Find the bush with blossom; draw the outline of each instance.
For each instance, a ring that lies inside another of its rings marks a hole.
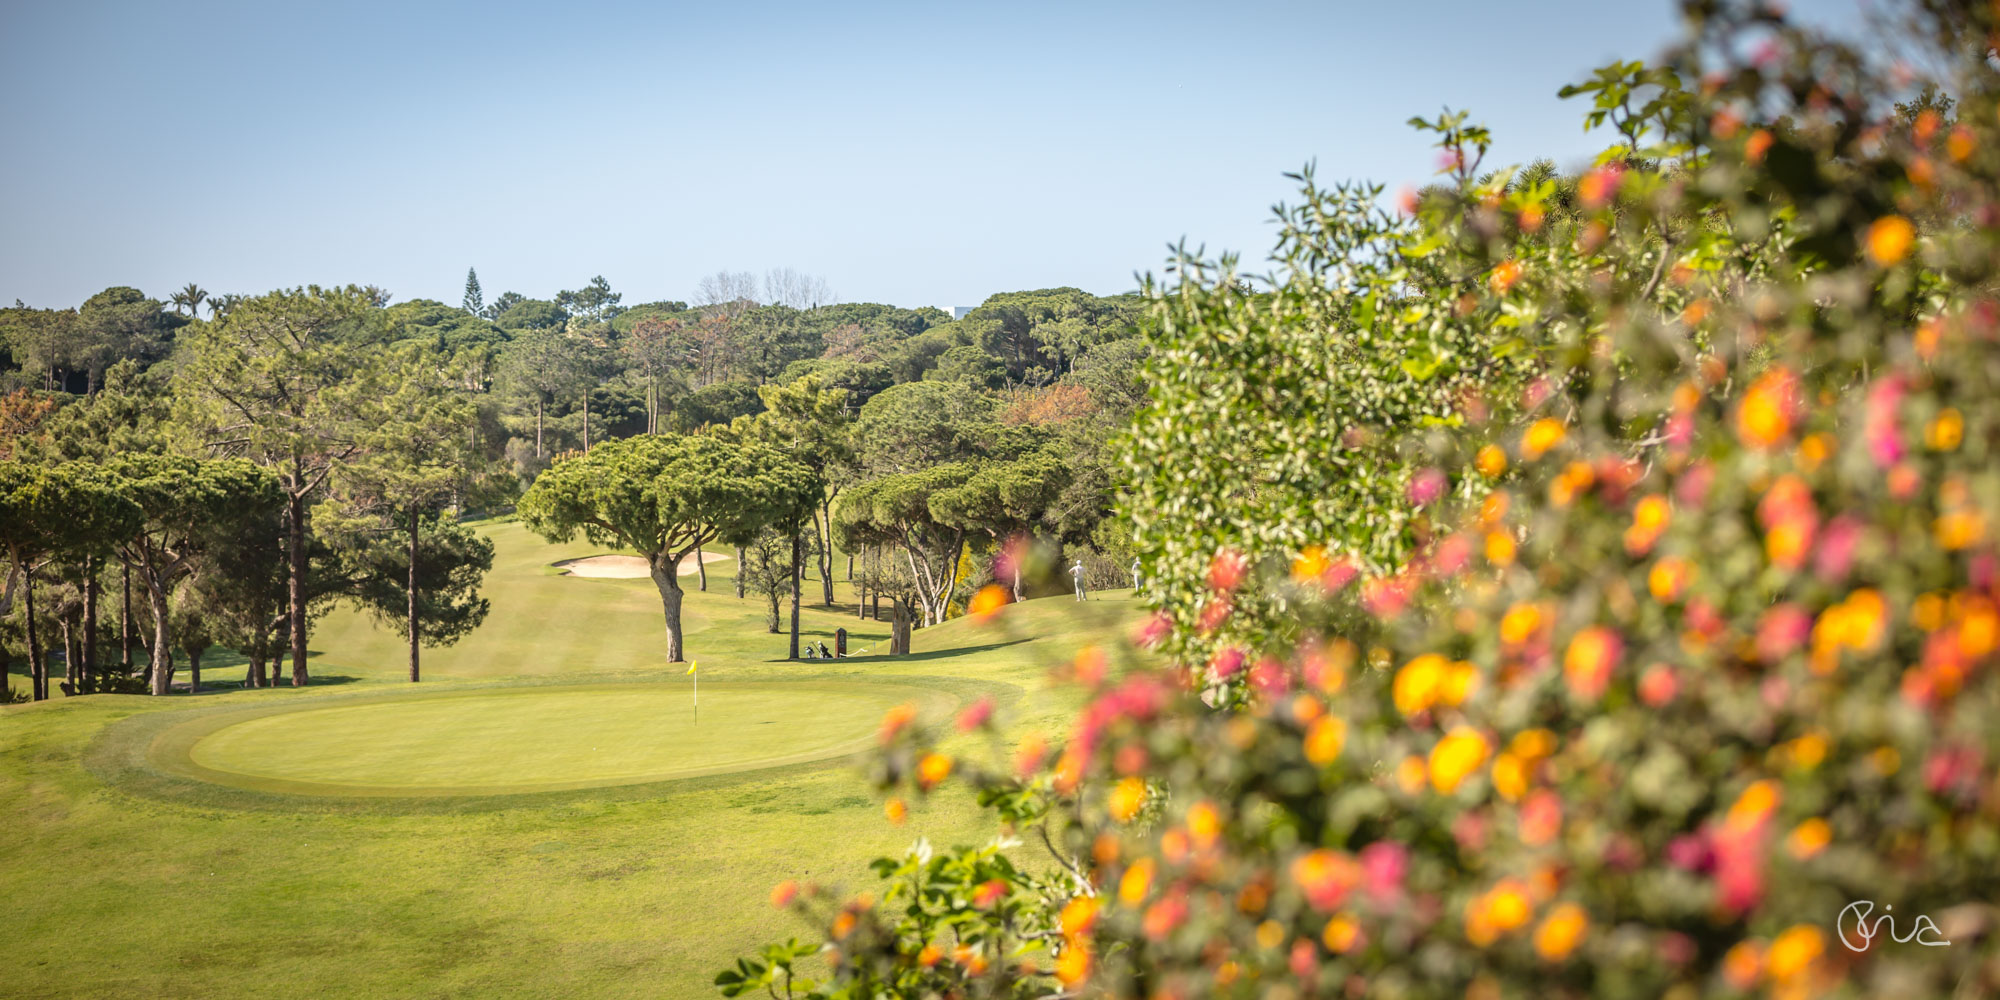
[[[1280,248],[1286,276],[1246,289],[1230,267],[1182,267],[1180,284],[1159,291],[1161,376],[1131,438],[1132,519],[1158,579],[1159,614],[1136,639],[1167,656],[1110,670],[1096,649],[1064,671],[1090,694],[1071,731],[990,756],[942,757],[940,732],[905,718],[886,729],[877,782],[898,796],[964,782],[1029,844],[1000,872],[998,847],[884,862],[885,902],[829,904],[828,943],[796,947],[824,965],[814,996],[1972,996],[2000,992],[2000,729],[2000,545],[2000,83],[1987,59],[2000,13],[1939,0],[1913,5],[1894,36],[1956,101],[1909,100],[1923,81],[1748,5],[1690,4],[1691,37],[1656,66],[1617,64],[1574,89],[1621,141],[1568,188],[1478,172],[1486,136],[1450,114],[1437,120],[1446,175],[1396,217],[1375,212],[1366,191],[1308,192]],[[1860,900],[1900,921],[1865,940],[1840,913]],[[1017,909],[979,905],[996,882]]]

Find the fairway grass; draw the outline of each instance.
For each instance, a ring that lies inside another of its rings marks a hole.
[[[502,521],[480,527],[496,544],[489,622],[454,648],[425,652],[423,685],[403,683],[407,654],[397,637],[350,610],[332,612],[312,633],[314,686],[170,696],[92,696],[0,709],[0,808],[11,822],[0,860],[0,997],[714,997],[713,973],[764,943],[814,931],[766,902],[770,886],[785,878],[872,889],[866,863],[923,837],[940,845],[984,843],[998,832],[954,784],[912,806],[906,825],[891,826],[848,750],[871,744],[884,706],[915,698],[935,717],[976,696],[995,696],[1006,738],[953,737],[951,753],[1005,755],[1026,732],[1060,733],[1080,696],[1047,682],[1049,666],[1129,628],[1139,610],[1122,592],[1081,604],[1060,597],[1009,607],[994,626],[959,620],[915,633],[913,655],[788,663],[785,636],[768,633],[759,600],[733,597],[733,561],[711,564],[707,593],[688,586],[688,651],[700,660],[702,720],[682,731],[672,723],[693,689],[684,667],[665,664],[659,602],[650,582],[564,577],[552,562],[601,552],[586,545],[551,546]],[[851,650],[886,646],[887,624],[855,619],[851,602],[828,609],[806,604],[802,626],[817,641],[848,627]],[[1032,846],[1015,849],[1021,864],[1048,864]]]

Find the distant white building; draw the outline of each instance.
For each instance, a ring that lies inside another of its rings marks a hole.
[[[952,319],[955,321],[963,318],[977,307],[969,306],[956,306],[951,308]]]

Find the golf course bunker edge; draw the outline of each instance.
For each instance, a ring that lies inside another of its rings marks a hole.
[[[153,766],[173,775],[250,790],[295,795],[398,797],[505,795],[660,782],[797,764],[857,753],[875,743],[883,713],[896,704],[915,703],[925,715],[948,712],[961,700],[950,691],[918,684],[840,679],[712,681],[702,685],[698,716],[691,686],[645,683],[489,688],[335,700],[276,711],[250,710],[201,716],[171,727],[154,737],[145,754]]]

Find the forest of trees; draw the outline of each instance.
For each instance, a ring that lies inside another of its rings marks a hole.
[[[691,301],[628,302],[601,277],[541,299],[509,291],[489,299],[469,269],[461,302],[401,301],[377,286],[303,287],[253,295],[212,293],[192,283],[162,298],[114,286],[71,308],[0,308],[0,667],[26,657],[30,691],[172,690],[176,649],[198,687],[202,651],[226,646],[246,659],[245,685],[308,682],[307,647],[313,618],[343,600],[365,608],[409,639],[411,680],[419,678],[420,647],[455,641],[485,617],[478,590],[492,547],[462,521],[515,508],[532,529],[554,539],[577,534],[664,558],[705,547],[733,548],[743,566],[737,596],[767,600],[778,632],[782,599],[791,596],[794,657],[800,602],[832,606],[836,578],[857,584],[864,613],[887,602],[901,651],[911,628],[954,616],[1010,538],[1032,539],[1051,558],[1082,559],[1095,582],[1118,581],[1130,546],[1108,520],[1117,486],[1108,438],[1145,398],[1140,297],[1098,297],[1070,287],[995,295],[956,322],[939,309],[838,302],[823,279],[782,268],[763,275],[722,271],[699,282]],[[612,481],[645,492],[668,465],[688,488],[674,523],[654,494],[645,524],[600,509]],[[667,620],[667,656],[680,659],[676,562],[655,567]]]

